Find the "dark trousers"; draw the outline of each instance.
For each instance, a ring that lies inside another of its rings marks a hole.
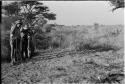
[[[10,39],[11,53],[11,60],[13,64],[14,62],[18,61],[19,57],[20,59],[21,53],[20,42],[21,42],[20,38],[12,38]]]
[[[28,38],[27,37],[23,37],[22,40],[21,44],[22,48],[21,52],[22,58],[23,59],[28,58]]]

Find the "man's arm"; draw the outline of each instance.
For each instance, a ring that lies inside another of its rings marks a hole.
[[[10,32],[10,35],[12,38],[15,31],[15,26],[16,25],[12,24]]]

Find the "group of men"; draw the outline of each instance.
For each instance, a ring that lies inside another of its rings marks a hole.
[[[11,53],[11,62],[13,65],[19,62],[20,61],[24,61],[28,58],[30,57],[30,52],[31,54],[30,47],[30,42],[31,34],[32,34],[31,30],[28,26],[28,24],[24,24],[23,20],[21,19],[17,20],[14,24],[13,22],[10,33],[10,39]]]

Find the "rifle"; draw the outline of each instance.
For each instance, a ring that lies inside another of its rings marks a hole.
[[[17,61],[19,60],[19,56],[21,59],[20,47],[18,50],[18,39],[16,37],[16,48],[14,54]],[[19,45],[20,45],[20,44],[19,43]]]

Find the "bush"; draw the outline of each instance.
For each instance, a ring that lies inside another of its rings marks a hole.
[[[63,49],[67,47],[68,47],[68,40],[66,34],[62,33],[58,33],[58,31],[54,34],[55,35],[51,37],[51,46],[54,48],[63,48]]]
[[[111,50],[115,51],[121,49],[122,47],[123,42],[118,39],[121,37],[117,36],[117,37],[102,35],[104,36],[96,36],[92,38],[90,37],[86,38],[88,39],[84,38],[82,40],[78,41],[77,42],[78,46],[77,44],[75,48],[77,48],[75,49],[80,51],[86,49],[88,50],[103,51],[107,51]]]
[[[6,33],[3,35],[2,34],[1,43],[1,58],[3,61],[8,60],[10,60],[10,49],[11,51],[10,47],[9,38],[9,33],[8,32]]]
[[[21,17],[13,16],[15,17],[2,17],[2,25],[4,25],[4,28],[2,28],[6,30],[4,31],[10,30],[11,26],[12,22],[13,23]]]
[[[49,45],[47,37],[41,34],[37,34],[35,37],[36,41],[36,48],[39,49],[47,49]]]

